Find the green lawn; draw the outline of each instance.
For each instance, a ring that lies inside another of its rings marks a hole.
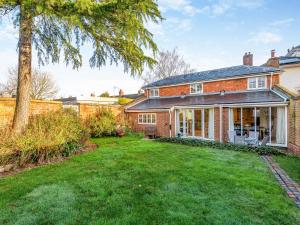
[[[273,156],[273,157],[278,164],[279,164],[281,168],[285,170],[291,178],[299,184],[300,184],[300,157],[282,156]]]
[[[127,224],[146,225],[181,225],[202,224],[206,225],[229,224],[281,224],[299,224],[300,213],[294,204],[277,184],[273,176],[257,155],[248,153],[215,150],[142,140],[134,137],[127,137],[120,139],[116,138],[94,139],[101,146],[95,151],[73,157],[63,162],[26,171],[17,175],[5,178],[0,180],[0,224],[56,224],[80,224],[123,225]]]

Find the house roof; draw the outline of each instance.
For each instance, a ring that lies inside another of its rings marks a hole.
[[[262,91],[256,91],[236,93],[226,93],[222,96],[219,94],[204,95],[196,96],[176,97],[151,99],[151,98],[145,100],[131,107],[127,108],[128,111],[133,110],[138,110],[169,109],[174,106],[188,106],[203,105],[226,104],[231,104],[254,103],[280,103],[286,101],[284,99],[274,92],[269,90],[264,90]]]
[[[296,64],[300,63],[300,57],[292,57],[284,56],[280,56],[279,59],[279,64],[282,65],[292,64]]]
[[[173,76],[163,79],[157,81],[147,85],[142,88],[144,88],[157,87],[162,86],[179,84],[197,82],[198,81],[205,81],[222,79],[245,76],[253,74],[257,74],[274,72],[279,70],[278,68],[262,66],[253,66],[242,65],[238,66],[228,67],[224,68],[205,71],[186,74]]]

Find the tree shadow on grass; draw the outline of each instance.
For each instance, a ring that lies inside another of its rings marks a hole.
[[[76,202],[76,198],[74,193],[71,187],[63,183],[61,184],[44,185],[36,188],[31,192],[24,196],[15,204],[11,204],[8,208],[1,210],[0,217],[0,224],[14,224],[19,225],[42,224],[57,225],[68,224],[72,224],[76,223],[76,217],[77,211],[75,207]]]

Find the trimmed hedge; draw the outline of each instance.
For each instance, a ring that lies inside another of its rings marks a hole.
[[[228,143],[222,143],[213,141],[201,140],[200,139],[184,138],[173,137],[171,138],[164,137],[156,139],[156,141],[161,142],[165,142],[181,144],[185,145],[203,147],[207,147],[224,150],[240,151],[249,152],[253,152],[257,153],[261,155],[268,154],[278,155],[285,154],[283,150],[276,148],[268,146],[250,147],[252,146],[244,145],[240,145]]]

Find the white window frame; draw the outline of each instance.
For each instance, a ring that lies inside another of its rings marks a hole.
[[[157,118],[156,113],[139,113],[138,116],[138,124],[146,124],[155,125],[157,120]],[[150,122],[149,120],[150,118]]]
[[[251,90],[262,89],[266,89],[267,85],[267,77],[265,76],[260,76],[256,77],[252,77],[248,78],[247,85],[248,85],[248,89]],[[258,87],[258,83],[259,79],[260,79],[263,78],[264,80],[264,86],[262,87]],[[250,87],[250,81],[253,80],[255,79],[255,87]]]
[[[149,89],[149,97],[154,98],[160,97],[159,96],[159,88],[151,88],[153,89]],[[156,94],[157,92],[157,96]]]
[[[214,108],[209,107],[201,108],[182,108],[175,111],[176,121],[175,133],[177,136],[180,132],[180,127],[179,114],[182,113],[183,115],[183,130],[182,137],[189,137],[198,139],[209,140],[214,140],[215,134],[215,112]],[[203,137],[205,136],[205,109],[211,109],[213,113],[212,112],[213,121],[212,128],[213,126],[213,131],[212,138],[207,137]],[[201,110],[201,136],[195,136],[195,110]],[[192,136],[187,136],[186,133],[186,124],[187,126],[186,119],[186,114],[187,110],[192,110]]]
[[[194,83],[190,84],[190,94],[199,94],[203,93],[203,83]],[[197,89],[196,87],[195,89],[196,85],[200,85],[201,89],[200,91],[197,91]],[[192,86],[193,88],[195,91],[196,92],[192,92]]]

